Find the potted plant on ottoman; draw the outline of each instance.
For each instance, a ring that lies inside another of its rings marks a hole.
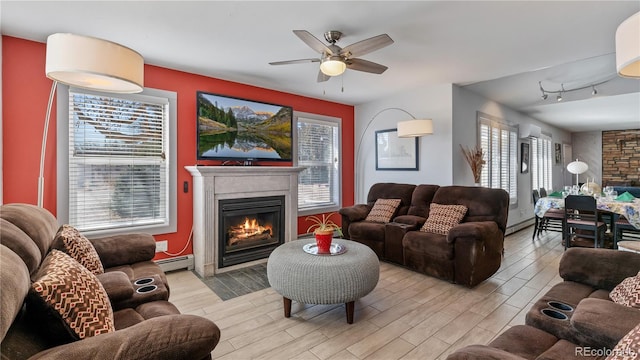
[[[306,221],[314,223],[307,229],[307,233],[313,230],[318,248],[318,253],[329,253],[334,232],[335,230],[341,236],[343,236],[340,226],[335,223],[331,218],[335,213],[335,212],[328,214],[322,214],[321,218],[315,215],[306,217]]]

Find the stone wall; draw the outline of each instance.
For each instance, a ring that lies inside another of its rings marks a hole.
[[[640,186],[640,129],[632,129],[628,130],[602,131],[602,184]]]

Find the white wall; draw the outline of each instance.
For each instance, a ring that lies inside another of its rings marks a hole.
[[[435,85],[426,85],[413,89],[376,101],[355,106],[355,135],[354,144],[356,148],[355,169],[355,203],[362,203],[366,201],[366,196],[370,187],[375,183],[384,182],[449,185],[453,183],[451,142],[452,136],[452,84],[437,84]],[[397,122],[412,119],[407,114],[398,110],[386,110],[379,114],[371,123],[362,140],[361,149],[357,149],[359,142],[368,123],[377,113],[387,108],[400,108],[412,114],[417,118],[429,118],[433,120],[434,134],[419,138],[419,171],[395,171],[375,170],[375,131],[379,130],[396,128]]]
[[[578,159],[588,164],[589,167],[586,173],[579,175],[579,181],[584,183],[588,179],[595,179],[595,183],[602,184],[602,131],[594,131],[590,132],[581,132],[572,134],[572,140],[573,146],[572,150],[573,156],[573,160]],[[575,175],[572,175],[573,182],[575,183]]]
[[[467,146],[475,146],[477,142],[477,111],[499,118],[516,125],[530,123],[541,127],[543,133],[550,135],[554,143],[571,143],[571,134],[566,131],[556,128],[524,115],[512,109],[459,86],[453,86],[453,136],[452,140],[453,160],[453,184],[462,185],[473,185],[473,179],[472,174],[461,153],[460,144]],[[531,192],[532,188],[531,173],[521,174],[518,168],[518,205],[510,210],[508,220],[508,226],[514,225],[527,220],[533,218],[533,206]],[[563,177],[566,170],[562,164],[553,166],[553,189],[561,189],[564,184]],[[530,141],[526,139],[518,139],[518,160],[520,157],[520,143]]]

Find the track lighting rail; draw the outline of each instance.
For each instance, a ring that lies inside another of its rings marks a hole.
[[[605,83],[609,82],[613,78],[609,78],[609,79],[595,83],[593,83],[579,87],[573,88],[565,88],[562,82],[560,90],[551,90],[545,89],[542,85],[540,80],[539,83],[539,87],[542,94],[542,99],[545,100],[547,99],[549,94],[557,94],[557,101],[562,101],[562,96],[564,93],[582,90],[592,88],[592,95],[597,95],[598,93],[596,87]]]

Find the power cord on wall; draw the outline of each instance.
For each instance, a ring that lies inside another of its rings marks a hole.
[[[161,252],[164,254],[171,256],[179,256],[183,254],[187,249],[191,241],[193,233],[193,226],[192,226],[188,239],[185,245],[182,250],[181,250],[177,253],[172,253],[165,251]]]

